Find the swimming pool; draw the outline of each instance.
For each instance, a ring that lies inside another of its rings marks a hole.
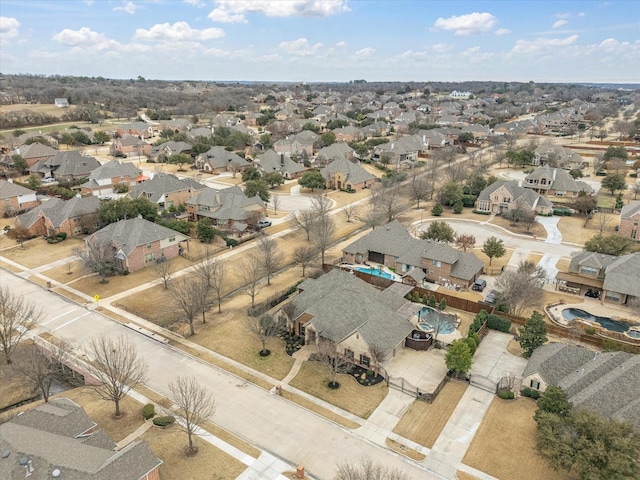
[[[357,271],[388,279],[394,280],[394,275],[379,269],[371,267],[360,267],[356,269]]]
[[[608,330],[620,333],[626,333],[630,326],[627,322],[615,321],[608,317],[595,316],[583,310],[574,308],[567,308],[562,311],[562,315],[565,319],[570,321],[579,318],[589,321],[595,322],[599,324],[604,328]]]
[[[418,314],[418,328],[424,331],[431,332],[435,330],[434,326],[440,326],[438,334],[452,334],[455,330],[456,319],[455,315],[444,313],[427,306],[421,308]]]

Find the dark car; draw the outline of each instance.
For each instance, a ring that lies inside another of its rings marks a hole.
[[[257,226],[259,229],[268,227],[272,225],[272,221],[267,219],[263,219],[263,220],[258,221]]]
[[[486,286],[487,284],[485,280],[481,279],[477,279],[473,284],[472,286],[472,290],[482,292]]]
[[[485,298],[481,303],[492,305],[494,304],[497,292],[495,290],[491,290],[491,291]]]

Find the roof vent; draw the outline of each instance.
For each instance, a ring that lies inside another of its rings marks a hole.
[[[60,477],[61,473],[60,469],[57,469],[57,468],[52,471],[51,475],[53,478],[57,478]]]
[[[8,450],[6,450],[2,452],[2,458],[5,459],[9,457],[10,455],[10,451]]]

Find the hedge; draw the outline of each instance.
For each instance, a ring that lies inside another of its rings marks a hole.
[[[505,390],[502,390],[498,392],[498,397],[502,399],[509,400],[511,400],[515,398],[515,396],[513,392]]]
[[[175,422],[175,418],[172,416],[161,416],[159,417],[155,417],[153,420],[154,425],[161,426],[159,427],[164,427],[172,424]]]
[[[510,332],[511,326],[511,322],[504,318],[494,314],[490,314],[487,318],[487,325],[489,329],[500,331],[506,333]]]
[[[147,420],[154,417],[155,415],[155,408],[153,404],[146,404],[143,408],[143,416],[145,420]]]
[[[464,339],[466,340],[465,341],[469,347],[469,349],[471,353],[472,357],[474,355],[477,348],[477,345],[473,337],[468,337]]]

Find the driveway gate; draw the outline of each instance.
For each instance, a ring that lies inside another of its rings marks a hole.
[[[470,383],[471,385],[495,394],[497,392],[498,386],[497,382],[494,381],[487,377],[476,374],[470,374]]]

